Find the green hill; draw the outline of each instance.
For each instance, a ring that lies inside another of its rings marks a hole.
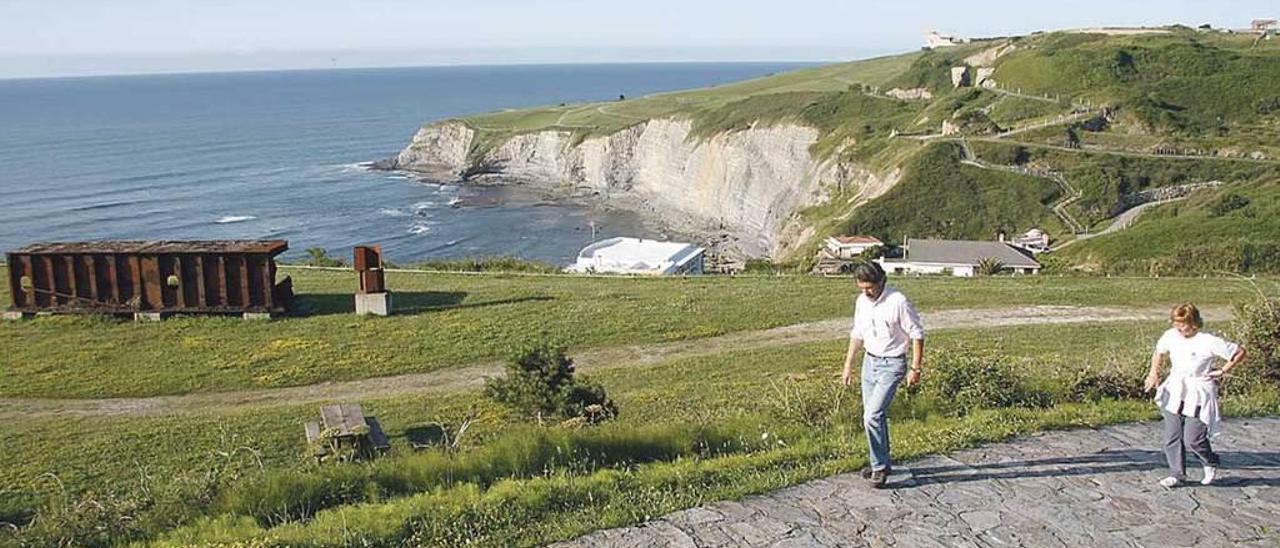
[[[831,183],[826,202],[795,213],[813,235],[782,261],[805,266],[824,237],[841,233],[867,233],[898,242],[903,236],[987,239],[1039,226],[1060,243],[1074,238],[1072,226],[1103,228],[1139,193],[1165,187],[1219,180],[1246,194],[1280,179],[1280,42],[1255,36],[1170,27],[1155,34],[1042,33],[801,70],[723,86],[601,103],[510,111],[461,119],[478,133],[469,154],[477,156],[517,134],[549,130],[571,131],[576,142],[659,118],[690,120],[692,140],[783,122],[816,128],[820,134],[810,153],[818,160],[849,165],[897,184],[871,201],[862,198],[856,185]],[[1082,265],[1091,261],[1171,260],[1181,252],[1174,243],[1159,238],[1128,259],[1101,253],[1102,249],[1121,249],[1134,236],[1118,233],[1096,238],[1064,255]],[[1223,223],[1203,244],[1225,246],[1252,240],[1260,229],[1243,220]],[[953,87],[952,68],[966,66],[969,86]],[[974,87],[981,67],[990,72],[993,83]],[[1248,270],[1275,271],[1271,263],[1250,261]],[[1135,231],[1157,217],[1150,214],[1135,225]],[[962,139],[975,157],[965,157]],[[954,131],[942,136],[944,122]]]

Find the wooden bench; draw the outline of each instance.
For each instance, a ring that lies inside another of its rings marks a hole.
[[[344,461],[362,459],[384,454],[390,447],[389,441],[376,417],[364,416],[362,408],[359,404],[333,404],[320,407],[321,420],[304,423],[304,429],[308,444],[313,450],[313,455],[318,462],[328,459]]]

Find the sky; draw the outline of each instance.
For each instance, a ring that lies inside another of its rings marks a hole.
[[[1082,0],[1046,2],[1039,0],[903,0],[887,1],[783,0],[0,0],[0,78],[136,73],[476,64],[686,61],[829,61],[855,59],[919,48],[928,29],[969,37],[1023,34],[1039,30],[1101,26],[1151,26],[1175,23],[1245,28],[1255,18],[1280,18],[1280,0]]]

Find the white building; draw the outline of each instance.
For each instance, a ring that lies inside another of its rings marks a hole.
[[[879,239],[868,236],[832,236],[825,239],[825,250],[827,254],[835,258],[846,259],[852,259],[856,258],[868,249],[875,247],[885,245]]]
[[[1022,248],[1035,254],[1044,253],[1049,251],[1050,239],[1048,235],[1038,228],[1032,228],[1022,235],[1012,239],[1009,243],[1015,246]]]
[[[909,239],[904,247],[904,257],[900,259],[877,259],[886,272],[898,274],[949,274],[960,277],[971,277],[978,274],[978,266],[984,259],[993,259],[1003,264],[1005,271],[1017,274],[1038,274],[1041,265],[1025,253],[1004,242],[949,240],[931,240]]]
[[[580,252],[574,265],[567,267],[566,271],[584,273],[610,273],[660,275],[695,275],[703,273],[705,250],[692,244],[623,237],[615,237],[596,242],[586,247]]]
[[[942,47],[949,47],[963,44],[968,41],[965,39],[941,34],[936,31],[929,31],[926,35],[926,47],[930,49]]]

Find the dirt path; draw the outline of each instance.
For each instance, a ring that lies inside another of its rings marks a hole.
[[[501,374],[501,362],[491,362],[423,373],[294,387],[139,398],[93,399],[42,399],[0,398],[0,420],[50,416],[144,416],[221,411],[344,400],[355,401],[411,394],[447,393],[479,388],[485,377]],[[673,359],[710,355],[731,351],[845,338],[850,322],[847,317],[757,331],[743,332],[701,339],[585,350],[573,355],[579,371],[589,372],[612,368],[640,366]],[[1152,320],[1164,319],[1168,311],[1163,308],[1141,309],[1059,306],[1033,306],[1016,308],[962,309],[923,313],[924,324],[932,331],[962,328]],[[1209,309],[1204,313],[1212,321],[1228,320],[1232,312],[1227,309]]]

